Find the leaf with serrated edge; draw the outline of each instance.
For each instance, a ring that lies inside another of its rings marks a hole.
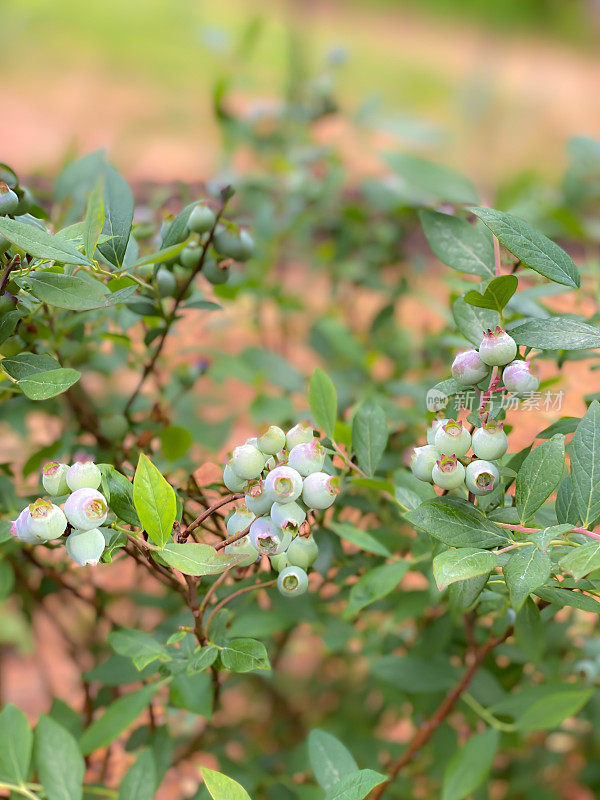
[[[572,440],[570,449],[571,465],[571,476],[574,494],[578,510],[584,527],[589,527],[600,515],[600,402],[594,400],[579,424]]]

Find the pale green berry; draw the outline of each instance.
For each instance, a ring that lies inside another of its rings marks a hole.
[[[50,462],[45,464],[42,470],[42,483],[45,490],[50,496],[62,496],[69,493],[69,488],[66,480],[66,476],[69,468],[67,464],[56,462]]]
[[[266,459],[264,455],[258,448],[251,444],[245,444],[235,448],[230,461],[230,465],[236,474],[241,478],[248,480],[259,477],[264,467]]]
[[[108,507],[106,499],[99,491],[91,488],[82,488],[75,491],[68,497],[64,507],[64,511],[69,522],[74,529],[88,530],[103,525],[106,520],[108,513]]]
[[[313,439],[311,442],[298,444],[290,451],[288,459],[288,465],[296,470],[304,477],[314,472],[318,472],[322,470],[326,453],[325,449],[317,439]]]
[[[302,524],[306,518],[306,512],[296,501],[287,503],[280,503],[274,502],[271,507],[270,514],[272,521],[279,527],[284,530],[289,530],[293,536],[297,534]]]
[[[300,496],[303,488],[303,483],[301,475],[295,470],[287,466],[279,466],[270,471],[265,479],[265,491],[272,502],[287,503],[294,501]]]
[[[122,414],[111,414],[101,418],[100,423],[100,427],[101,431],[106,438],[115,441],[119,441],[125,436],[129,429],[127,418]]]
[[[504,368],[502,377],[505,388],[512,394],[518,397],[525,396],[536,392],[539,387],[539,378],[532,374],[530,370],[530,364],[522,360],[514,360]]]
[[[318,546],[312,535],[307,537],[299,536],[293,539],[287,551],[287,556],[291,566],[300,567],[305,570],[312,566],[317,559],[319,551]]]
[[[432,483],[432,470],[440,456],[439,451],[432,445],[423,445],[425,446],[415,447],[411,456],[410,467],[414,475],[420,480]]]
[[[55,539],[61,537],[65,532],[67,525],[67,519],[64,512],[57,506],[48,501],[40,499],[29,505],[29,518],[27,524],[28,533],[32,536],[44,541]]]
[[[597,662],[591,659],[584,659],[575,663],[573,668],[574,674],[588,684],[595,684],[600,674],[600,668]]]
[[[184,250],[180,253],[179,260],[183,266],[188,269],[195,269],[198,265],[203,251],[203,247],[189,245],[183,249]]]
[[[480,383],[489,373],[490,369],[488,365],[483,362],[478,352],[474,348],[456,355],[451,370],[453,378],[460,384],[464,386],[471,386]]]
[[[68,468],[66,475],[66,481],[68,486],[71,491],[75,491],[84,488],[98,489],[101,483],[102,477],[100,470],[93,461],[88,461],[84,462],[77,462]]]
[[[495,460],[502,457],[507,451],[509,445],[508,438],[503,429],[503,423],[492,420],[482,427],[475,430],[472,435],[472,446],[474,454],[479,458],[487,460]]]
[[[297,424],[288,431],[286,435],[286,442],[285,446],[288,451],[290,451],[299,444],[312,442],[314,435],[313,427],[307,423],[301,423],[303,422]]]
[[[20,513],[17,518],[13,523],[11,527],[11,533],[18,539],[26,543],[37,544],[45,540],[32,534],[29,529],[30,513],[29,508],[27,505]]]
[[[214,259],[209,259],[203,264],[202,273],[211,285],[220,285],[224,284],[228,281],[230,273],[229,267],[227,264],[218,262]]]
[[[465,468],[457,459],[455,455],[446,455],[442,454],[434,466],[432,472],[432,478],[434,483],[439,487],[443,489],[450,489],[457,488],[463,484],[465,479]]]
[[[243,558],[236,562],[239,567],[249,566],[255,562],[259,556],[259,553],[252,543],[249,536],[247,535],[225,546],[224,551],[226,553],[238,556],[243,556]]]
[[[74,530],[69,536],[66,541],[66,550],[71,559],[81,566],[91,565],[93,566],[97,565],[105,549],[105,539],[101,531],[97,528],[85,530]]]
[[[282,429],[274,425],[270,425],[258,438],[258,446],[261,451],[268,455],[274,455],[280,451],[285,446],[286,440],[286,434]]]
[[[483,460],[474,460],[467,465],[465,473],[465,481],[468,491],[476,495],[483,495],[488,494],[495,489],[499,482],[499,472],[497,467],[489,461]]]
[[[270,556],[270,561],[272,568],[279,572],[280,572],[287,567],[291,566],[286,552],[283,552],[275,556]]]
[[[157,270],[155,280],[159,295],[163,298],[174,296],[177,289],[177,280],[174,274],[164,267]]]
[[[248,488],[245,497],[245,503],[248,509],[257,516],[260,516],[267,513],[271,507],[272,503],[265,490],[264,481],[260,480]]]
[[[435,444],[435,436],[439,427],[448,423],[451,419],[446,418],[442,419],[435,419],[432,423],[431,427],[427,431],[427,444],[434,446]]]
[[[298,596],[304,594],[308,589],[308,577],[306,573],[302,568],[295,566],[289,566],[282,570],[279,574],[277,581],[277,587],[280,593],[285,596]]]
[[[226,527],[228,536],[232,536],[243,531],[251,525],[255,518],[255,514],[246,508],[242,507],[235,510],[227,520]]]
[[[305,478],[302,493],[302,499],[309,509],[325,510],[332,505],[340,491],[340,479],[323,472],[317,472],[311,474]]]
[[[244,230],[240,230],[239,233],[228,229],[224,226],[219,226],[215,231],[213,242],[215,249],[221,255],[234,260],[242,262],[247,260],[254,255],[255,248],[253,240],[250,234]]]
[[[484,363],[490,366],[501,366],[513,361],[517,353],[517,346],[513,338],[504,330],[498,325],[495,330],[488,330],[484,335],[479,347],[479,356]]]
[[[223,483],[230,492],[236,493],[243,491],[247,483],[246,479],[239,477],[229,464],[224,467],[223,476]]]
[[[202,234],[211,230],[216,222],[216,215],[209,206],[204,203],[198,203],[191,212],[188,220],[187,227],[192,231]]]
[[[471,446],[471,436],[468,430],[464,427],[460,421],[455,421],[451,420],[444,425],[439,426],[436,431],[435,440],[435,447],[441,453],[451,453],[460,458],[466,454]]]
[[[0,216],[8,215],[12,215],[16,213],[19,205],[19,199],[17,195],[6,183],[0,182]]]
[[[276,555],[287,550],[292,539],[292,534],[288,531],[283,531],[276,526],[269,516],[263,516],[255,519],[250,528],[249,536],[251,542],[260,554],[269,556]]]

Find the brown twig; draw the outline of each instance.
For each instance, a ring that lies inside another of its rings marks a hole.
[[[204,511],[182,531],[179,537],[179,541],[185,541],[185,539],[188,535],[199,527],[203,522],[220,508],[228,504],[244,497],[244,493],[236,493],[225,496]]]
[[[0,277],[0,295],[4,294],[5,291],[10,279],[10,274],[12,270],[20,265],[21,261],[20,255],[16,254],[5,266]]]
[[[442,703],[430,718],[418,729],[402,756],[393,762],[388,771],[388,777],[386,781],[375,788],[369,796],[369,800],[379,800],[383,795],[386,789],[395,779],[401,770],[412,761],[421,748],[428,743],[434,733],[451,712],[464,691],[468,688],[475,674],[489,653],[512,634],[512,628],[509,628],[503,635],[495,636],[490,636],[485,644],[471,653],[470,658],[471,662],[456,685],[447,695]]]
[[[214,608],[208,618],[205,628],[207,638],[212,621],[217,613],[227,604],[238,597],[249,592],[265,588],[271,587],[277,584],[277,579],[272,579],[274,580],[267,581],[240,589],[230,595],[219,602]]]

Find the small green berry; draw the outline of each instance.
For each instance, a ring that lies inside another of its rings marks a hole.
[[[245,497],[245,501],[247,508],[257,516],[260,516],[267,513],[270,509],[272,504],[265,490],[264,481],[260,480],[248,488]]]
[[[277,527],[269,516],[263,516],[258,518],[252,523],[249,534],[250,540],[253,545],[261,555],[277,555],[287,550],[292,539],[292,534],[288,531],[283,531]]]
[[[304,443],[310,443],[314,437],[314,432],[312,426],[307,423],[301,423],[303,422],[297,424],[288,431],[286,435],[286,442],[285,446],[288,451],[291,451],[296,445]]]
[[[255,518],[255,514],[245,507],[240,507],[227,519],[226,527],[228,536],[233,536],[249,527]]]
[[[177,281],[175,275],[167,269],[162,267],[157,270],[155,280],[159,295],[164,298],[174,296],[177,289]]]
[[[93,566],[97,565],[105,549],[105,539],[101,531],[97,528],[85,530],[74,530],[68,537],[66,541],[66,550],[71,559],[81,566],[91,565]]]
[[[230,466],[239,477],[248,480],[259,477],[265,465],[266,460],[264,455],[258,448],[251,444],[245,444],[235,448],[230,461]]]
[[[304,477],[312,473],[321,471],[324,463],[326,452],[319,440],[313,439],[311,442],[299,444],[292,448],[289,454],[288,461],[289,466],[295,469]]]
[[[460,384],[464,386],[469,386],[476,385],[489,375],[489,366],[483,362],[478,352],[474,348],[470,350],[460,353],[455,357],[451,370],[453,378]]]
[[[258,551],[251,542],[249,535],[247,535],[225,546],[224,551],[226,553],[245,557],[237,562],[238,567],[249,566],[254,563],[260,555]]]
[[[75,491],[68,497],[64,507],[64,512],[69,522],[73,528],[84,530],[88,530],[103,525],[108,515],[108,507],[106,499],[99,491],[91,488],[82,488]]]
[[[287,567],[291,566],[286,552],[283,552],[275,556],[271,556],[270,559],[271,567],[278,572],[280,572]]]
[[[443,489],[452,489],[457,488],[463,484],[465,479],[465,468],[457,459],[455,455],[450,456],[442,454],[434,466],[432,472],[432,478],[434,483],[439,487]]]
[[[490,366],[502,366],[512,361],[515,357],[517,353],[517,346],[513,338],[504,330],[498,325],[494,331],[488,329],[484,335],[479,347],[479,356],[484,363]]]
[[[216,215],[208,205],[204,203],[198,203],[191,212],[188,220],[187,227],[192,231],[201,234],[206,233],[212,229],[216,220]]]
[[[268,455],[275,455],[285,446],[286,436],[283,430],[277,426],[271,425],[257,438],[257,445],[262,452]]]
[[[465,480],[468,491],[476,495],[484,495],[489,493],[495,489],[499,482],[499,472],[496,466],[489,461],[483,460],[474,460],[467,465],[465,473]]]
[[[513,395],[520,397],[536,392],[539,387],[540,380],[530,372],[530,363],[522,360],[514,360],[504,368],[502,377],[505,388]]]
[[[79,489],[87,488],[96,489],[100,486],[102,478],[99,468],[95,465],[93,461],[77,462],[70,467],[66,474],[66,481],[69,488],[73,492]]]
[[[293,539],[286,553],[291,566],[300,567],[305,570],[312,566],[318,557],[319,549],[317,544],[312,535],[308,537],[298,536]]]
[[[203,266],[202,273],[208,282],[214,285],[220,285],[224,284],[228,281],[230,272],[228,266],[218,262],[214,259],[208,259]]]
[[[16,193],[5,183],[0,182],[0,216],[7,215],[14,215],[17,211],[19,204],[19,199]]]
[[[304,594],[308,589],[308,576],[304,569],[297,566],[289,566],[282,570],[279,574],[277,582],[277,587],[280,593],[285,596],[298,596]]]
[[[471,446],[471,436],[468,430],[464,427],[460,421],[455,421],[451,420],[444,425],[438,426],[435,436],[435,448],[441,453],[452,453],[459,457],[465,456]]]
[[[101,418],[100,423],[100,429],[103,435],[108,439],[112,441],[121,441],[129,429],[128,421],[123,414],[111,414]]]
[[[247,483],[246,479],[240,477],[232,468],[230,464],[228,464],[224,467],[223,476],[223,483],[230,492],[236,493],[244,490]]]
[[[482,427],[475,430],[472,435],[472,446],[474,454],[479,458],[489,460],[495,460],[502,457],[507,451],[509,445],[508,438],[503,429],[503,423],[492,420]]]
[[[49,462],[42,468],[42,483],[45,490],[50,496],[62,496],[68,494],[70,490],[66,478],[69,468],[67,464],[56,462]]]
[[[198,265],[203,251],[203,247],[188,245],[180,254],[179,258],[182,265],[188,269],[195,269]]]
[[[306,517],[306,511],[296,502],[283,503],[274,502],[270,509],[270,515],[273,522],[283,530],[289,530],[295,537]]]
[[[30,535],[44,541],[60,538],[65,532],[67,525],[67,519],[64,512],[57,506],[48,501],[39,499],[28,506],[29,516],[27,524],[27,530]]]
[[[338,477],[329,475],[323,472],[316,472],[307,476],[304,480],[302,498],[307,507],[313,509],[324,510],[328,508],[332,505],[340,491],[340,481]]]
[[[432,470],[440,456],[439,451],[432,445],[426,445],[413,448],[410,464],[411,472],[420,480],[432,483]]]
[[[294,469],[287,466],[280,466],[271,470],[265,478],[265,490],[272,502],[276,502],[284,504],[296,500],[301,494],[303,487],[303,483],[301,475]]]

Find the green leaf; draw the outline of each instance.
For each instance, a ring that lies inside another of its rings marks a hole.
[[[35,731],[35,745],[34,756],[37,772],[45,793],[47,800],[81,800],[83,793],[83,783],[85,775],[85,763],[76,740],[71,733],[53,719],[47,716],[41,716]]]
[[[494,209],[476,207],[470,210],[484,222],[503,245],[525,265],[547,278],[557,283],[577,288],[580,284],[579,272],[570,256],[550,239],[520,218]]]
[[[153,751],[148,748],[141,753],[125,775],[121,783],[118,796],[119,800],[152,800],[155,796],[157,785],[157,777]]]
[[[168,650],[149,634],[136,629],[119,629],[108,634],[108,641],[114,651],[120,655],[131,658],[136,668],[140,670],[157,660],[164,662],[171,660],[171,656]]]
[[[517,474],[515,496],[516,505],[519,511],[521,524],[528,520],[555,490],[561,479],[565,465],[564,435],[557,434],[531,451],[527,456]]]
[[[437,555],[433,561],[433,574],[440,591],[456,581],[463,581],[477,576],[488,575],[497,564],[497,557],[493,552],[468,547],[448,550]]]
[[[382,565],[374,568],[365,573],[351,588],[345,616],[350,617],[366,606],[383,598],[396,588],[410,567],[410,562],[405,560]]]
[[[73,245],[57,236],[53,235],[42,229],[8,217],[4,216],[0,218],[0,233],[18,247],[37,258],[67,264],[91,266],[91,261],[77,250]]]
[[[120,734],[134,722],[151,701],[153,696],[163,683],[156,682],[121,697],[112,703],[100,717],[96,718],[84,732],[79,743],[82,753],[86,755],[113,742]]]
[[[236,564],[240,557],[238,556],[217,551],[214,547],[193,542],[183,543],[169,542],[160,553],[160,558],[174,568],[187,575],[197,576],[222,573],[227,568]]]
[[[545,642],[545,628],[538,608],[533,600],[529,596],[516,616],[514,627],[516,642],[519,647],[529,659],[535,662],[539,661],[542,656]]]
[[[337,416],[337,395],[333,383],[326,373],[320,369],[316,368],[311,378],[309,386],[309,401],[312,414],[318,426],[322,428],[326,435],[331,438],[333,437],[335,424]]]
[[[343,777],[332,787],[327,792],[325,796],[325,800],[364,800],[373,788],[387,780],[385,775],[369,769],[364,769]]]
[[[372,535],[358,528],[350,523],[342,522],[330,522],[328,526],[332,531],[342,538],[345,539],[365,551],[386,557],[392,555],[387,547]]]
[[[490,729],[474,736],[458,749],[447,764],[444,775],[441,800],[461,800],[474,792],[485,780],[492,766],[499,740],[499,733],[495,730]]]
[[[89,194],[87,206],[84,221],[84,229],[83,233],[84,251],[89,258],[93,258],[96,247],[105,222],[105,215],[103,195],[103,182],[101,179]]]
[[[198,202],[193,202],[184,207],[180,213],[175,217],[169,226],[161,242],[161,250],[168,250],[169,248],[182,242],[189,237],[189,232],[187,225],[191,213]]]
[[[19,321],[22,317],[22,312],[17,310],[5,312],[0,316],[0,344],[3,344],[13,333]]]
[[[28,778],[32,753],[33,735],[26,717],[20,710],[10,703],[3,710],[0,714],[0,781],[16,784],[25,783]]]
[[[160,547],[164,547],[172,535],[173,525],[176,519],[177,511],[177,504],[175,492],[159,471],[144,454],[140,454],[133,482],[133,501],[141,523],[152,541]]]
[[[572,479],[570,474],[566,472],[558,487],[555,508],[557,519],[559,523],[564,523],[576,526],[581,522],[577,506],[577,502],[573,487]]]
[[[465,610],[471,607],[475,602],[483,590],[489,578],[489,573],[483,575],[457,582],[450,585],[449,595],[452,606],[461,610]]]
[[[600,567],[600,541],[594,541],[587,544],[581,545],[575,548],[571,549],[567,555],[560,559],[560,565],[562,569],[573,576],[576,581]]]
[[[388,654],[372,665],[372,673],[381,680],[391,684],[397,690],[412,694],[428,693],[441,691],[451,688],[457,679],[458,672],[445,657],[433,656],[421,657],[412,655],[398,656]]]
[[[215,646],[207,645],[197,650],[190,656],[186,672],[190,675],[200,672],[202,672],[212,665],[218,656],[218,650]]]
[[[484,308],[491,309],[501,313],[504,308],[516,291],[518,286],[518,280],[516,276],[512,275],[503,275],[495,278],[489,282],[483,294],[473,290],[466,293],[464,298],[467,303],[474,306]]]
[[[481,225],[473,225],[460,218],[451,215],[429,210],[420,210],[419,217],[427,240],[433,252],[440,261],[454,269],[483,277],[493,277],[495,273],[493,241],[488,229]]]
[[[358,766],[352,755],[340,741],[329,733],[315,728],[308,735],[308,751],[310,764],[319,785],[326,791],[330,789],[343,777],[358,770]]]
[[[116,514],[118,518],[133,526],[142,526],[135,508],[133,498],[133,486],[126,476],[117,471],[112,465],[104,464],[98,464],[102,474],[102,488],[112,512]]]
[[[571,606],[578,609],[598,614],[600,613],[600,602],[594,598],[577,591],[550,586],[538,589],[534,592],[539,598],[562,607],[567,606]]]
[[[494,329],[500,324],[500,315],[495,311],[488,309],[483,309],[475,307],[467,303],[463,297],[459,297],[454,303],[452,307],[454,320],[459,331],[471,342],[478,347],[482,340],[484,332],[488,329]]]
[[[17,280],[18,284],[32,293],[37,299],[54,307],[78,311],[85,311],[105,307],[107,291],[105,287],[98,282],[75,275],[69,275],[47,271],[37,271]]]
[[[422,530],[451,547],[467,547],[486,548],[506,545],[508,537],[505,531],[490,520],[477,508],[463,499],[443,497],[426,501],[404,517],[416,528]]]
[[[552,317],[544,319],[534,319],[511,328],[510,334],[517,344],[543,350],[580,350],[600,348],[600,329],[586,323],[580,319],[565,317]]]
[[[594,688],[584,689],[564,686],[564,688],[543,698],[530,705],[516,721],[517,728],[524,732],[529,732],[557,727],[567,718],[576,715],[591,698],[594,693]]]
[[[109,241],[99,246],[98,250],[109,263],[117,267],[122,265],[130,235],[134,208],[134,199],[128,184],[112,166],[107,165],[104,175],[104,190],[103,195],[105,220],[102,232],[111,237]]]
[[[32,400],[44,400],[62,393],[79,380],[81,373],[76,370],[61,367],[58,361],[46,354],[40,355],[29,353],[22,353],[17,355],[4,358],[0,361],[0,367],[19,387]]]
[[[177,257],[187,245],[187,241],[185,240],[179,243],[142,256],[130,265],[127,266],[130,271],[136,271],[139,267],[157,263],[162,263],[168,261]]]
[[[551,568],[551,563],[549,555],[541,551],[534,544],[520,548],[511,554],[503,569],[504,574],[512,605],[516,612],[520,609],[530,593],[543,586],[550,576]]]
[[[600,403],[594,399],[578,426],[573,437],[570,449],[572,486],[578,511],[584,527],[590,527],[600,515]]]
[[[354,416],[352,424],[352,444],[360,468],[369,475],[373,475],[382,457],[386,447],[388,438],[387,422],[385,413],[378,405],[367,404],[361,406]]]
[[[477,202],[477,192],[470,180],[448,167],[437,163],[402,153],[388,153],[385,157],[392,168],[406,182],[406,188],[410,193],[414,202],[429,205],[442,201],[459,204],[465,204]]]
[[[202,766],[200,770],[207,789],[213,800],[252,800],[249,795],[241,785],[232,779],[222,774]]]
[[[213,686],[211,676],[205,672],[198,672],[191,675],[183,673],[176,676],[170,686],[170,704],[175,707],[187,710],[194,714],[202,716],[207,719],[211,718],[213,703]]]
[[[246,638],[237,638],[229,640],[221,649],[220,652],[221,661],[224,667],[234,672],[243,673],[255,670],[270,670],[271,668],[266,649],[263,643],[257,640]]]

